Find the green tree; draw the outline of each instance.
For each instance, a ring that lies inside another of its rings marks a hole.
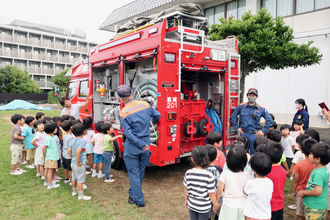
[[[36,93],[41,93],[40,86],[36,85],[34,81],[30,79],[30,76],[27,71],[23,71],[17,67],[8,65],[3,68],[0,68],[0,92],[3,93],[31,93],[29,94]]]
[[[65,96],[66,90],[71,78],[70,76],[66,76],[64,75],[68,72],[69,68],[67,68],[67,69],[54,76],[51,77],[51,81],[55,84],[59,86],[59,96],[55,96],[54,93],[54,87],[51,88],[53,88],[52,91],[48,92],[48,103],[51,104],[59,104],[59,100],[64,96]]]
[[[212,24],[209,33],[209,39],[214,41],[227,38],[229,36],[237,36],[239,49],[239,53],[241,56],[241,90],[244,91],[245,85],[245,77],[254,72],[263,70],[267,67],[278,70],[290,67],[305,67],[315,64],[319,64],[322,58],[322,54],[319,53],[319,49],[315,47],[311,47],[312,41],[310,41],[306,44],[297,44],[292,41],[294,38],[292,28],[285,24],[282,17],[277,18],[274,20],[270,14],[264,9],[260,9],[256,15],[252,15],[251,11],[245,13],[240,19],[242,20],[230,18],[227,20],[224,18],[219,19],[221,24]],[[240,97],[242,99],[244,94],[241,92]]]

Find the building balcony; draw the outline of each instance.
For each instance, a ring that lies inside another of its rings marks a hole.
[[[14,65],[23,71],[27,71],[27,66],[16,64]]]
[[[11,64],[5,63],[0,63],[0,68],[3,68],[8,65],[12,65]]]
[[[29,73],[41,73],[41,68],[39,67],[30,66],[29,69]]]
[[[60,55],[59,59],[59,63],[60,62],[68,63],[69,61],[69,57],[61,57]]]
[[[74,63],[73,64],[78,61],[82,59],[78,58],[80,57],[76,58],[71,57],[70,59],[70,63]]]
[[[66,45],[61,43],[56,43],[56,49],[66,49]]]
[[[43,60],[45,60],[45,54],[34,54],[34,59]]]
[[[43,42],[43,46],[46,47],[54,48],[54,42],[49,41],[45,40]]]
[[[21,37],[15,36],[14,38],[14,42],[18,43],[27,44],[27,38],[23,37]]]
[[[41,40],[37,39],[30,38],[29,41],[29,43],[30,45],[41,46]]]
[[[47,60],[52,61],[58,61],[58,56],[50,55],[48,55],[47,58]]]
[[[79,47],[78,50],[80,52],[87,53],[87,48],[85,47]]]
[[[54,73],[53,69],[47,68],[43,68],[43,69],[42,73],[45,74],[54,74]]]
[[[20,56],[21,58],[32,59],[32,53],[30,52],[20,52]]]
[[[77,51],[77,46],[72,45],[68,45],[68,50],[73,51]]]
[[[54,84],[52,81],[47,81],[47,87],[51,87],[55,85]]]
[[[1,40],[5,41],[13,42],[13,36],[11,35],[0,35],[1,36],[0,39],[3,39]]]
[[[65,70],[63,69],[55,69],[55,74],[59,74],[61,72]]]
[[[45,81],[34,81],[36,84],[37,85],[40,87],[45,87]]]
[[[4,51],[4,56],[18,57],[18,51]]]

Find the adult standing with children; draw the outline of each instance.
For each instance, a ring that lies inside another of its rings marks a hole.
[[[295,107],[297,110],[297,111],[294,116],[292,123],[291,130],[295,130],[294,129],[293,127],[296,120],[301,120],[303,123],[303,128],[304,130],[308,130],[309,126],[309,119],[308,108],[306,104],[304,99],[300,98],[295,101]]]
[[[248,102],[242,103],[235,109],[231,116],[231,122],[234,128],[239,132],[241,136],[246,136],[249,141],[249,146],[247,150],[250,150],[250,155],[254,154],[254,147],[253,149],[254,142],[257,138],[263,136],[269,129],[273,125],[273,121],[270,115],[266,109],[262,106],[256,103],[258,96],[258,90],[254,88],[250,88],[247,93]],[[265,120],[265,126],[262,128],[259,122],[262,116]],[[237,116],[240,115],[240,123],[238,124]]]
[[[125,105],[120,114],[120,120],[123,131],[126,137],[125,144],[124,160],[128,173],[130,183],[128,203],[137,205],[139,207],[144,207],[145,205],[143,193],[141,188],[146,166],[149,166],[151,152],[150,151],[150,122],[151,118],[154,125],[159,121],[161,116],[159,112],[151,107],[147,102],[134,100],[132,94],[130,87],[122,85],[117,88],[117,92],[121,102]]]
[[[85,102],[81,104],[72,104],[70,100],[66,97],[62,97],[60,100],[60,103],[64,108],[61,113],[61,117],[63,115],[67,115],[72,116],[76,119],[81,120],[79,113],[79,112],[81,108],[86,106],[93,97],[93,95],[90,95]]]

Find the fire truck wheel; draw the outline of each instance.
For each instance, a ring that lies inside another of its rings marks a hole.
[[[118,144],[116,140],[113,143],[114,147],[113,145],[114,150],[112,155],[111,166],[113,168],[117,170],[118,170],[122,169],[123,161],[123,160],[124,159],[120,158],[120,154]]]
[[[205,136],[209,133],[208,132],[206,129],[206,125],[208,124],[208,119],[204,119],[200,120],[198,124],[199,130],[200,135]]]
[[[186,137],[190,137],[190,134],[188,134],[188,126],[190,126],[191,122],[190,124],[190,120],[188,121],[184,124],[184,133]],[[193,134],[193,136],[196,136],[197,135],[199,131],[197,130],[199,130],[198,127],[198,123],[195,121],[193,121],[193,129],[195,130]]]

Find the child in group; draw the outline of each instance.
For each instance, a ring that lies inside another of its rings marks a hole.
[[[183,183],[185,187],[184,193],[185,199],[185,206],[189,208],[190,220],[204,219],[208,219],[211,208],[211,202],[213,205],[215,210],[218,210],[220,208],[220,204],[219,204],[215,194],[215,185],[214,176],[209,172],[205,169],[208,167],[208,154],[206,149],[202,146],[198,146],[193,149],[191,156],[191,160],[194,166],[194,168],[188,170],[185,174]],[[199,183],[196,186],[196,180]]]
[[[220,166],[214,165],[214,162],[217,156],[217,149],[212,145],[208,144],[204,146],[208,153],[209,161],[209,166],[206,170],[212,173],[214,177],[215,181],[215,193],[217,189],[219,184],[219,178],[223,170],[222,169]],[[214,220],[218,220],[218,218],[220,210],[219,209],[216,213]],[[222,196],[218,201],[221,206],[222,203]],[[210,216],[211,218],[212,213],[212,209],[211,207]]]
[[[84,183],[86,179],[86,167],[85,169],[86,161],[86,142],[83,138],[83,137],[85,133],[86,132],[85,127],[82,123],[78,123],[72,127],[72,132],[75,134],[76,138],[71,141],[68,151],[68,153],[71,159],[72,177],[72,196],[74,196],[78,194],[78,200],[89,200],[92,198],[91,197],[84,195],[83,191],[84,187]]]
[[[94,135],[92,139],[92,143],[95,147],[94,148],[94,160],[93,169],[91,169],[92,173],[92,177],[94,177],[98,176],[98,178],[102,178],[106,175],[102,174],[102,173],[104,161],[103,155],[104,147],[104,135],[102,131],[101,126],[105,123],[102,121],[96,123],[95,128],[98,133]],[[99,173],[96,172],[97,166],[98,166]]]
[[[36,113],[35,119],[37,120],[35,121],[39,120],[43,120],[43,119],[45,115],[43,112],[40,112]]]
[[[276,130],[272,130],[268,132],[267,135],[268,140],[271,140],[281,144],[282,145],[281,141],[282,137],[282,135],[280,131]],[[285,158],[284,151],[281,158],[281,161],[280,159],[279,164],[282,164],[283,168],[287,171],[289,171],[289,168],[286,161],[286,156]]]
[[[72,129],[72,123],[68,120],[66,120],[62,122],[62,127],[65,132],[66,132],[63,138],[63,161],[64,175],[64,179],[65,177],[64,183],[69,183],[72,178],[71,159],[67,151],[71,142],[74,138],[74,134],[73,136],[71,129]]]
[[[325,143],[316,143],[311,149],[309,157],[310,162],[316,165],[316,168],[312,171],[307,183],[306,190],[299,191],[299,196],[303,197],[303,203],[305,206],[305,218],[310,219],[320,219],[325,220],[327,212],[328,204],[327,195],[329,179],[329,174],[328,170],[326,166],[330,161],[330,146]]]
[[[41,119],[34,122],[34,129],[32,132],[32,133],[36,132],[35,137],[32,139],[31,144],[36,147],[35,160],[36,169],[37,173],[37,177],[41,176],[41,178],[45,180],[45,184],[47,185],[47,180],[45,179],[44,166],[44,159],[42,151],[44,144],[44,140],[46,136],[46,134],[44,131],[44,124]]]
[[[24,121],[24,116],[19,114],[15,114],[11,117],[11,121],[14,125],[12,130],[12,134],[11,136],[12,138],[10,146],[10,150],[12,154],[11,167],[11,174],[14,175],[19,175],[27,171],[20,169],[20,164],[22,156],[22,152],[24,141],[20,127],[24,124],[25,120]]]
[[[92,127],[93,124],[92,119],[91,117],[85,117],[83,120],[83,124],[84,124],[86,129],[86,133],[83,138],[87,142],[86,147],[86,153],[87,161],[89,165],[91,168],[91,170],[94,163],[94,147],[92,143],[92,139],[95,134],[95,132]],[[92,172],[87,172],[86,170],[86,174],[90,174]]]
[[[122,138],[122,135],[118,135],[114,137],[112,137],[113,131],[112,125],[110,123],[106,123],[101,126],[104,136],[104,149],[103,153],[104,163],[104,168],[105,182],[114,182],[115,180],[110,178],[114,176],[113,175],[109,175],[111,167],[111,160],[113,152],[113,141],[114,141],[118,138]]]
[[[70,115],[69,118],[69,119],[71,122],[75,121],[75,117]]]
[[[27,157],[27,153],[25,147],[25,142],[24,140],[22,147],[22,151],[21,164],[27,164],[26,157]],[[21,134],[23,134],[26,127],[27,129],[28,125],[24,123],[24,124],[20,126],[21,132]],[[25,116],[23,116],[25,122],[26,117],[25,119]]]
[[[24,130],[23,135],[24,138],[25,136],[24,144],[25,142],[25,147],[27,154],[27,159],[26,157],[27,163],[27,164],[26,168],[33,169],[35,168],[34,163],[35,151],[36,149],[31,143],[35,135],[32,131],[34,127],[34,117],[30,116],[28,116],[27,118],[26,116],[25,123],[29,126]],[[32,160],[32,164],[30,163]]]
[[[224,191],[223,199],[223,203],[220,212],[219,219],[244,220],[245,218],[243,213],[245,204],[246,196],[243,192],[243,189],[247,181],[247,180],[251,178],[249,172],[244,170],[247,164],[247,160],[246,151],[241,147],[231,147],[228,153],[226,163],[228,167],[228,170],[224,170],[221,174],[219,179],[220,181],[217,191],[216,195],[218,201]]]
[[[254,142],[254,147],[253,145],[254,149],[254,152],[257,152],[257,147],[262,144],[266,145],[268,141],[269,140],[265,137],[261,137],[257,138]]]
[[[286,162],[288,166],[289,170],[290,169],[295,150],[295,146],[293,138],[290,135],[290,125],[286,124],[285,124],[281,126],[280,130],[283,136],[281,139],[281,142],[284,150],[284,154],[286,158]]]
[[[313,145],[317,144],[317,141],[313,139],[307,139],[302,142],[301,150],[302,152],[306,157],[307,158],[303,160],[298,162],[295,166],[293,170],[294,174],[292,182],[291,198],[296,201],[296,210],[297,220],[304,220],[305,218],[304,207],[303,202],[303,198],[298,195],[298,191],[305,190],[308,179],[311,173],[316,167],[316,165],[311,163],[308,158],[310,153],[310,151]]]
[[[59,132],[60,128],[56,122],[53,123],[56,123],[56,128],[53,134],[55,139],[58,151],[59,158],[57,162],[58,163],[57,169],[56,168],[55,170],[54,177],[53,181],[59,182],[60,179],[63,179],[57,175],[57,170],[58,169],[61,167],[61,160],[62,150],[62,146],[61,141],[58,135],[60,135]]]
[[[306,130],[304,134],[305,134],[316,140],[319,144],[320,140],[320,137],[319,132],[314,129],[310,129]]]
[[[63,115],[59,118],[61,118],[61,123],[65,122],[63,121],[69,120],[70,116],[69,118],[69,115]]]
[[[53,118],[49,116],[44,116],[42,120],[44,124],[48,122],[53,122]]]
[[[248,195],[245,203],[244,212],[245,217],[246,215],[246,220],[262,219],[266,220],[271,218],[271,209],[270,202],[272,197],[273,187],[273,183],[270,179],[266,177],[271,171],[272,167],[272,162],[269,156],[260,152],[253,155],[249,163],[256,179],[251,179],[247,181],[244,187],[244,193]]]
[[[290,135],[293,139],[295,145],[295,149],[294,154],[299,151],[300,151],[300,150],[297,143],[296,139],[300,134],[304,134],[303,126],[303,122],[300,120],[295,120],[293,124],[293,129],[295,130],[290,131]]]
[[[231,146],[231,148],[227,150],[226,154],[228,155],[229,150],[232,148],[236,147],[240,147],[246,151],[247,151],[246,145],[243,142],[239,141],[235,141]],[[244,169],[244,171],[249,171],[248,163],[247,163]],[[246,153],[247,158],[247,162],[249,161],[250,157],[251,157],[249,153]],[[228,167],[226,162],[223,169],[224,170],[228,170]]]
[[[49,189],[56,188],[60,186],[59,184],[56,184],[56,181],[53,181],[55,176],[56,168],[58,167],[58,163],[59,157],[57,144],[54,135],[54,133],[56,133],[57,126],[55,122],[46,122],[44,126],[44,130],[47,135],[46,136],[44,140],[43,148],[42,152],[43,152],[44,161],[46,170],[46,174],[45,174],[47,181],[48,186],[47,188]]]
[[[211,131],[207,136],[206,139],[208,144],[210,144],[216,147],[217,149],[217,157],[215,161],[214,160],[214,165],[220,166],[221,168],[225,168],[224,167],[226,161],[224,153],[220,150],[222,143],[222,136],[219,132],[215,131]]]
[[[299,149],[300,150],[296,152],[292,161],[292,163],[289,171],[287,171],[287,176],[290,177],[292,176],[293,170],[295,166],[298,162],[303,160],[306,159],[305,155],[303,154],[301,150],[302,142],[306,139],[310,138],[309,136],[305,134],[300,134],[296,139],[297,144]]]
[[[271,215],[271,220],[283,220],[284,198],[284,192],[286,177],[286,173],[284,169],[279,163],[281,159],[283,154],[283,150],[282,145],[278,143],[273,141],[268,141],[264,150],[264,153],[270,157],[272,162],[272,167],[271,171],[266,177],[272,180],[273,184],[273,190],[271,202],[270,201],[272,214]]]
[[[56,134],[60,140],[61,142],[63,139],[63,138],[61,126],[61,118],[57,116],[53,117],[53,123],[54,121],[57,125],[57,130]]]

